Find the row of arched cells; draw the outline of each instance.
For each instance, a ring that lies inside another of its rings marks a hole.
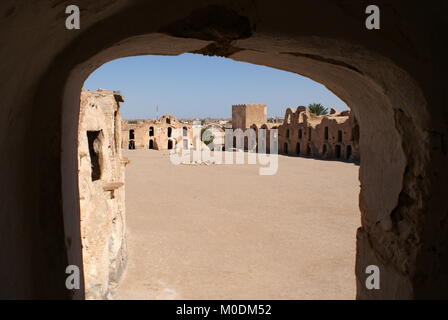
[[[129,133],[129,142],[128,149],[132,150],[136,148],[135,145],[135,130],[130,128]],[[173,149],[174,145],[173,140],[169,139],[167,143],[167,147],[169,150]],[[155,145],[154,144],[154,140],[150,138],[148,146],[149,149],[154,149]],[[187,127],[183,127],[182,132],[183,130],[182,135],[185,137],[189,136],[188,135],[188,129]],[[150,137],[154,137],[154,127],[151,126],[149,129],[149,135]],[[172,129],[170,126],[167,131],[167,134],[168,138],[172,138]]]
[[[339,145],[335,145],[334,155],[336,159],[343,159],[350,160],[352,155],[352,147],[351,145],[347,145],[345,149],[345,156],[343,157],[343,154],[342,145],[337,144]],[[322,148],[321,156],[325,158],[328,154],[329,152],[329,148],[325,143]],[[285,142],[283,146],[283,153],[288,155],[292,153],[289,147],[289,143]],[[295,152],[296,155],[301,155],[301,144],[297,142]],[[310,145],[308,143],[306,151],[306,156],[313,156],[312,150]]]

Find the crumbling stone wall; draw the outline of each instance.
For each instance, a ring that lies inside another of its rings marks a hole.
[[[193,131],[191,125],[181,123],[172,115],[163,115],[159,120],[122,120],[122,140],[121,145],[123,149],[146,149],[165,150],[177,148],[183,148],[188,146],[188,149],[193,147]]]
[[[81,227],[85,289],[86,299],[104,299],[110,297],[126,265],[125,200],[125,167],[127,160],[122,157],[121,146],[121,121],[119,112],[120,104],[124,100],[120,94],[112,91],[100,90],[96,91],[82,91],[81,96],[79,130],[78,142],[79,184]]]
[[[283,124],[279,126],[279,152],[291,155],[301,155],[326,159],[338,159],[357,162],[360,160],[359,145],[359,126],[356,119],[349,110],[338,113],[333,109],[329,115],[321,115],[319,116],[309,112],[305,107],[301,106],[295,112],[288,108],[285,113],[285,118]]]

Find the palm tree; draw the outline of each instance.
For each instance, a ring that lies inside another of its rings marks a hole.
[[[212,133],[212,129],[209,125],[209,127],[203,128],[201,130],[201,141],[203,141],[207,146],[213,142],[215,137],[214,137]]]
[[[325,108],[322,104],[318,103],[313,103],[308,106],[308,111],[316,115],[327,115],[328,113],[328,108]]]

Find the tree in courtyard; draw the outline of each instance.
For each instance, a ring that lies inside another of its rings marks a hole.
[[[205,143],[208,146],[213,142],[215,137],[213,136],[212,129],[211,127],[201,128],[201,141]]]
[[[308,106],[308,111],[316,115],[327,115],[328,113],[328,108],[325,108],[322,104],[318,103],[313,103]]]

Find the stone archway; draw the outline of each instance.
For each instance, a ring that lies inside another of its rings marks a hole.
[[[6,27],[14,25],[15,35],[1,34],[2,43],[16,54],[2,56],[2,69],[12,77],[1,88],[4,108],[1,117],[3,136],[10,130],[19,133],[2,141],[3,150],[19,150],[1,158],[3,183],[9,187],[1,196],[8,223],[1,223],[2,252],[11,259],[0,262],[0,297],[67,298],[84,298],[81,291],[67,291],[65,287],[65,269],[68,264],[81,265],[76,149],[79,96],[83,82],[91,72],[104,63],[120,57],[142,54],[174,55],[186,52],[225,56],[236,60],[282,69],[309,77],[325,85],[350,105],[361,127],[360,147],[362,153],[360,206],[362,213],[362,226],[357,233],[357,262],[356,267],[358,298],[413,298],[448,297],[448,223],[448,201],[444,195],[448,182],[446,134],[447,113],[443,110],[446,90],[443,38],[444,4],[420,4],[401,1],[379,0],[375,3],[382,8],[383,29],[372,32],[364,28],[366,2],[346,3],[323,1],[281,1],[274,4],[261,1],[181,1],[167,2],[127,1],[104,1],[100,9],[94,0],[83,3],[82,29],[74,32],[64,29],[64,5],[45,2],[20,6],[4,18]],[[368,291],[364,286],[366,265],[380,266],[382,283],[381,290]],[[27,24],[35,24],[33,37],[29,36]],[[11,12],[3,3],[1,12]],[[35,16],[36,9],[44,14]],[[29,145],[31,139],[37,143]]]
[[[322,148],[322,156],[323,158],[327,158],[328,154],[328,149],[327,144],[324,144]]]
[[[339,144],[338,143],[335,147],[335,158],[337,159],[341,159],[342,155],[342,146]]]

